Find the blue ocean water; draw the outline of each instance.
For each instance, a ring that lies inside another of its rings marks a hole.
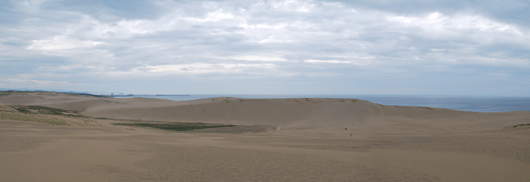
[[[255,99],[290,98],[346,98],[366,100],[377,104],[401,106],[418,106],[438,108],[443,108],[466,111],[481,112],[497,112],[520,111],[530,111],[530,97],[496,97],[486,96],[482,97],[464,96],[404,96],[388,95],[384,96],[376,95],[250,95],[228,94],[194,94],[190,95],[136,95],[133,97],[141,97],[165,99],[178,101],[182,101],[218,97],[231,97]]]

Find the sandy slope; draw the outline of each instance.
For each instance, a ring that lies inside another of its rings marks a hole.
[[[324,181],[530,181],[530,128],[508,129],[503,127],[530,122],[530,112],[486,113],[465,112],[443,109],[384,106],[364,101],[333,99],[252,99],[220,98],[181,102],[143,98],[125,99],[84,97],[58,94],[31,93],[27,95],[14,95],[0,99],[0,104],[31,104],[78,110],[89,116],[127,119],[269,125],[276,126],[277,130],[261,133],[227,134],[176,133],[157,130],[108,125],[105,121],[96,121],[102,124],[83,127],[54,126],[24,121],[0,121],[0,181]]]
[[[343,100],[339,99],[285,99],[256,100],[229,98],[222,99],[206,99],[198,101],[191,101],[186,104],[176,104],[167,106],[133,107],[117,104],[116,108],[100,109],[93,111],[86,111],[85,114],[96,117],[120,118],[133,119],[167,121],[210,122],[232,124],[249,124],[272,125],[284,130],[313,133],[325,133],[343,135],[353,134],[359,136],[386,134],[429,134],[454,133],[489,130],[502,128],[506,126],[529,122],[530,112],[490,113],[480,113],[456,111],[447,109],[408,107],[383,106],[366,101]]]

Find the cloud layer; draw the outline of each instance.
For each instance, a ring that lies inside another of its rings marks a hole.
[[[530,27],[522,14],[528,14],[529,3],[524,1],[510,1],[499,4],[495,1],[412,1],[311,1],[295,0],[275,1],[244,1],[234,0],[212,1],[81,1],[35,0],[31,1],[6,1],[0,9],[0,88],[18,88],[67,89],[81,91],[106,91],[115,90],[132,93],[257,93],[283,94],[290,93],[313,94],[458,94],[526,95],[527,91],[518,87],[530,82]],[[138,88],[138,83],[152,86]],[[184,88],[167,83],[180,83]]]

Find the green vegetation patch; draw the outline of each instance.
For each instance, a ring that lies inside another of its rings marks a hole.
[[[67,122],[58,118],[49,117],[45,117],[42,115],[32,114],[22,113],[4,112],[0,112],[0,119],[8,120],[27,121],[44,123],[56,125],[69,125]]]
[[[234,127],[237,125],[217,125],[213,124],[197,123],[190,123],[158,122],[142,122],[140,123],[112,123],[115,125],[127,126],[144,127],[154,128],[166,130],[177,131],[189,131],[203,129],[211,128],[230,127]]]
[[[515,125],[507,127],[505,128],[530,128],[530,123],[526,124],[523,124]]]
[[[20,112],[28,114],[45,114],[54,115],[73,116],[80,116],[80,115],[79,111],[70,110],[66,110],[48,107],[42,106],[36,106],[32,105],[26,106],[16,105],[12,105],[8,107],[10,107],[19,111]]]

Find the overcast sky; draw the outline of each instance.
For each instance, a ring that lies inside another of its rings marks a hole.
[[[144,94],[390,94],[530,96],[530,3],[526,0],[399,0],[343,1],[305,0],[267,1],[232,0],[201,1],[141,0],[39,0],[21,1],[0,0],[0,89],[31,89]]]

